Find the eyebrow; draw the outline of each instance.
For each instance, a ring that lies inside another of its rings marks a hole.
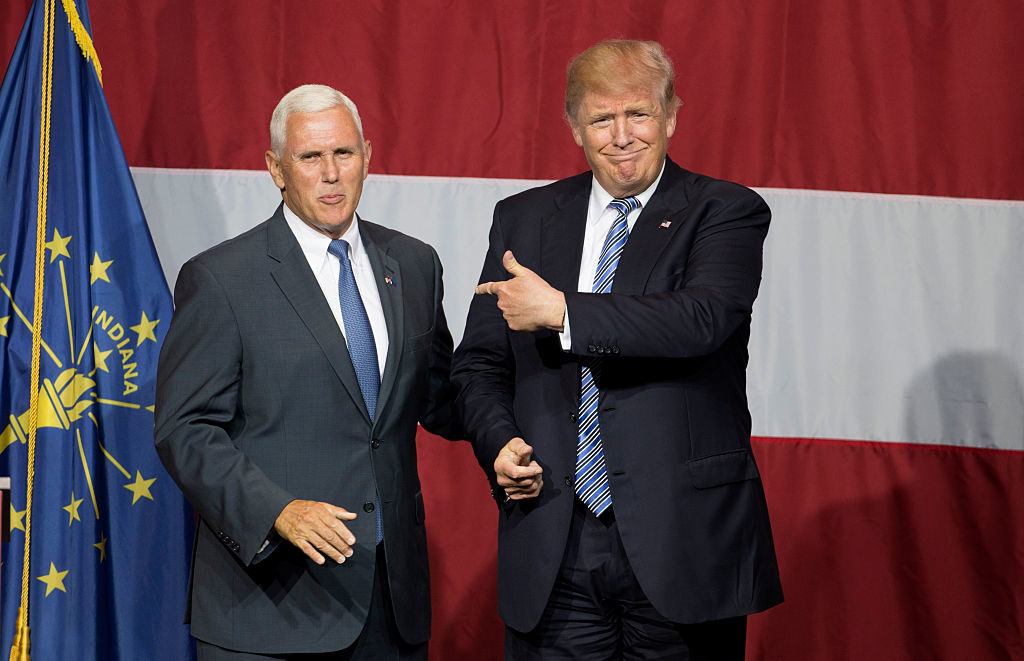
[[[349,154],[356,153],[356,149],[350,146],[343,146],[331,149],[329,153],[338,154]],[[297,153],[297,157],[301,159],[316,156],[321,156],[324,154],[324,150],[310,150],[308,151]]]
[[[657,114],[659,108],[657,104],[638,104],[626,106],[622,112],[627,115],[636,114],[644,114],[653,115]],[[604,110],[595,112],[589,115],[586,119],[591,122],[614,117],[617,112],[610,110]]]

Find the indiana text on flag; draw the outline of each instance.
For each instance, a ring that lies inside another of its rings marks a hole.
[[[161,468],[152,444],[153,390],[159,345],[171,313],[171,301],[102,91],[100,61],[93,44],[85,0],[39,0],[32,6],[0,91],[0,331],[0,474],[12,476],[11,543],[5,551],[2,578],[2,644],[14,659],[187,659],[193,652],[182,620],[191,517],[174,485]]]

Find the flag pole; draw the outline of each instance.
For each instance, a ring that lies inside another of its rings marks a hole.
[[[23,550],[21,597],[14,640],[10,652],[10,661],[30,661],[29,596],[31,541],[32,502],[35,471],[35,455],[38,424],[38,409],[40,358],[42,335],[43,301],[45,270],[45,253],[47,213],[50,134],[54,37],[55,0],[44,0],[44,23],[39,142],[39,155],[35,265],[30,380],[30,400],[27,449],[25,539]]]

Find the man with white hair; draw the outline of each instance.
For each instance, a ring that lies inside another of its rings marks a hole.
[[[450,438],[459,434],[452,421],[449,370],[453,345],[442,308],[442,269],[434,249],[422,242],[358,217],[356,211],[372,153],[354,103],[334,88],[306,84],[285,94],[272,115],[267,167],[284,200],[268,221],[191,259],[181,270],[175,290],[176,311],[159,360],[155,439],[161,458],[200,516],[193,559],[188,617],[201,659],[279,659],[315,653],[333,659],[425,659],[430,627],[429,585],[423,510],[414,445],[417,424]]]

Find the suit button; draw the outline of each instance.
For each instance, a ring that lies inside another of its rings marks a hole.
[[[569,413],[569,419],[574,422],[578,422],[578,416],[577,412],[574,411]]]
[[[587,348],[588,352],[594,353],[597,350],[594,344],[589,344]]]
[[[364,512],[370,513],[374,511],[375,507],[374,503],[368,501],[363,504],[363,508]]]
[[[378,439],[374,438],[371,443],[371,447],[374,449],[379,449],[381,445],[381,441]]]
[[[573,486],[572,485],[572,481],[571,477],[567,475],[567,476],[564,477],[564,484],[569,487]]]
[[[612,353],[617,355],[618,354],[620,353],[620,350],[618,346],[614,346],[613,348],[612,346]]]
[[[603,347],[599,347],[597,353],[602,355],[608,353],[608,352],[607,348],[602,346]]]

